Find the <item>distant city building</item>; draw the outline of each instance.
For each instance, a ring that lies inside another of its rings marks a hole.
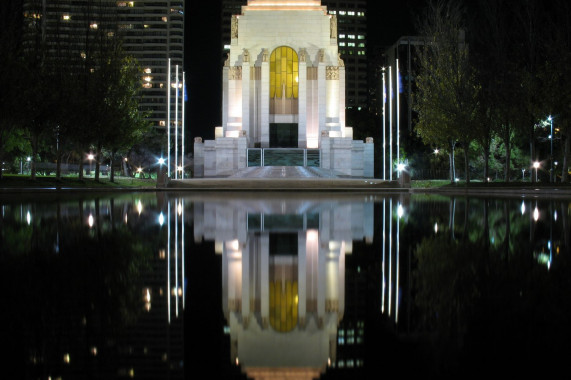
[[[337,16],[338,22],[338,37],[339,51],[346,67],[346,108],[366,109],[368,106],[368,87],[367,66],[368,62],[367,55],[367,0],[323,0],[322,3],[327,6],[328,13]]]
[[[64,53],[69,57],[78,57],[84,60],[89,58],[90,50],[90,38],[98,33],[108,38],[121,37],[126,52],[136,58],[143,71],[142,78],[143,92],[139,110],[151,112],[150,119],[155,127],[166,128],[167,118],[167,75],[169,57],[173,67],[179,65],[182,79],[184,36],[184,0],[159,1],[151,0],[127,1],[105,0],[98,1],[88,0],[24,0],[23,6],[25,22],[24,47],[30,49],[40,42],[47,48],[47,55],[53,58]],[[174,115],[174,106],[170,106]]]
[[[195,175],[214,176],[228,176],[249,166],[312,166],[355,177],[373,177],[373,140],[368,138],[365,142],[352,140],[353,130],[345,125],[345,65],[338,48],[338,21],[336,15],[329,13],[319,0],[296,1],[292,0],[249,0],[248,5],[243,7],[241,14],[233,15],[230,22],[231,42],[223,70],[222,125],[216,129],[215,140],[203,142],[198,138],[195,143]]]
[[[416,66],[414,63],[414,56],[418,47],[425,45],[425,39],[418,36],[403,36],[385,51],[385,67],[392,67],[393,77],[393,93],[396,94],[399,90],[400,100],[400,121],[401,131],[412,132],[413,113],[412,112],[412,96],[416,72]],[[399,76],[397,80],[397,72]]]
[[[367,56],[367,20],[366,16],[367,0],[322,0],[321,3],[327,7],[329,14],[337,16],[338,24],[338,34],[339,51],[346,67],[346,108],[366,108],[368,103]],[[222,0],[222,10],[221,25],[223,57],[229,52],[231,40],[230,35],[230,22],[233,15],[241,14],[241,7],[247,4],[247,0]]]

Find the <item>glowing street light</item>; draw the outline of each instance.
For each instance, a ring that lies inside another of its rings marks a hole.
[[[94,158],[94,155],[92,154],[88,154],[88,156],[87,157],[90,162],[90,174],[92,170],[92,162]]]
[[[540,165],[538,161],[535,161],[533,164],[534,169],[535,167],[536,174],[535,179],[537,183],[538,180],[538,174],[537,172]]]
[[[547,118],[550,123],[550,133],[549,137],[550,141],[550,183],[554,182],[553,171],[553,119],[551,115]]]
[[[162,157],[161,156],[158,160],[158,164],[162,166],[163,165],[165,164],[165,159]]]

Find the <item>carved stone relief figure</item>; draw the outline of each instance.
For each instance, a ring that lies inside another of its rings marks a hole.
[[[242,78],[242,67],[240,66],[231,66],[229,70],[229,80],[241,80]]]
[[[262,54],[262,62],[268,62],[269,54],[268,50],[267,49],[263,49]]]
[[[227,55],[226,59],[224,63],[224,66],[227,67],[229,66],[230,55],[228,52]]]
[[[299,53],[299,61],[302,62],[306,62],[306,52],[305,48],[300,48]]]
[[[324,49],[320,49],[319,52],[319,62],[321,63],[325,62],[325,51]]]
[[[243,54],[243,62],[250,62],[250,55],[248,50],[246,49],[244,49]]]
[[[238,38],[238,17],[237,15],[233,15],[231,21],[231,38]]]
[[[341,57],[341,53],[338,53],[338,65],[339,67],[343,67],[345,66],[344,63],[343,59]]]
[[[337,38],[337,19],[335,15],[332,15],[330,19],[330,38]]]
[[[334,66],[327,66],[326,69],[326,80],[339,80],[339,68]]]

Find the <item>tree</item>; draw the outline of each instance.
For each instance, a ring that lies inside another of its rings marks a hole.
[[[0,30],[0,62],[0,82],[3,86],[3,90],[0,93],[0,113],[2,116],[0,119],[0,162],[4,161],[10,141],[14,136],[14,130],[20,126],[18,124],[19,120],[18,115],[22,114],[19,92],[20,84],[20,80],[22,76],[21,63],[19,59],[20,47],[20,35],[19,31],[21,27],[18,15],[21,14],[21,10],[16,1],[4,1],[0,3],[0,20],[2,27]],[[3,174],[0,167],[0,180]]]
[[[421,33],[427,38],[423,49],[419,49],[418,60],[420,69],[417,78],[418,90],[414,100],[414,106],[419,118],[416,130],[426,144],[450,146],[451,162],[452,167],[453,149],[458,141],[464,148],[466,182],[470,183],[469,158],[469,145],[476,137],[478,122],[479,97],[480,87],[476,79],[475,70],[469,61],[468,50],[462,25],[462,10],[458,4],[447,0],[440,0],[430,5],[424,22],[420,27]],[[455,180],[451,170],[451,181]]]
[[[109,115],[108,126],[106,138],[107,142],[105,144],[110,151],[110,181],[114,182],[114,172],[113,167],[116,160],[116,155],[118,151],[132,146],[139,141],[149,129],[151,125],[145,115],[138,110],[139,96],[141,87],[140,78],[141,71],[136,62],[132,57],[126,57],[116,62],[119,66],[115,68],[117,77],[111,87],[107,101],[109,108]]]
[[[556,116],[554,120],[554,127],[560,130],[563,147],[563,158],[561,178],[562,182],[566,182],[568,178],[569,158],[571,154],[571,41],[571,6],[567,1],[558,1],[554,4],[558,12],[554,12],[547,26],[549,29],[547,59],[544,64],[540,67],[538,76],[543,84],[542,90],[545,103],[544,107],[552,116]],[[552,139],[557,135],[555,130]]]

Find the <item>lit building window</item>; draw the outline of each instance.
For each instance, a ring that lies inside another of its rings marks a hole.
[[[92,23],[90,26],[91,29],[96,30],[98,29],[98,24],[96,23]]]
[[[167,22],[168,20],[169,19],[165,16],[163,16],[162,19],[163,22]]]
[[[348,39],[355,39],[355,35],[348,35]]]
[[[85,52],[81,52],[80,55],[83,59],[86,59],[86,53]]]
[[[346,43],[345,42],[341,42],[340,41],[339,46],[344,46],[342,47],[346,46]]]
[[[339,11],[339,15],[346,15],[346,11]]]
[[[355,47],[355,43],[351,42],[350,42],[346,45],[349,47]]]
[[[151,68],[145,68],[144,71],[144,73],[149,74],[152,72]]]
[[[365,51],[358,51],[358,55],[360,55],[364,56],[365,55]]]
[[[361,40],[365,39],[365,36],[363,35],[358,35],[358,39]]]
[[[355,16],[355,12],[354,11],[350,11],[346,13],[350,16]]]
[[[329,13],[330,14],[335,15],[338,13],[334,10],[330,10]]]
[[[357,12],[357,16],[361,17],[365,16],[365,12]]]
[[[347,36],[344,34],[339,34],[339,38],[344,38]]]
[[[115,37],[113,36],[115,35],[113,31],[111,31],[107,33],[107,36],[111,38],[111,37]]]
[[[71,18],[69,14],[64,14],[63,13],[62,18],[64,21],[69,21],[70,19]]]
[[[298,61],[298,54],[290,47],[283,46],[275,49],[270,56],[270,98],[293,98],[297,99],[299,86],[297,81],[299,68]],[[282,93],[285,88],[285,94]]]

